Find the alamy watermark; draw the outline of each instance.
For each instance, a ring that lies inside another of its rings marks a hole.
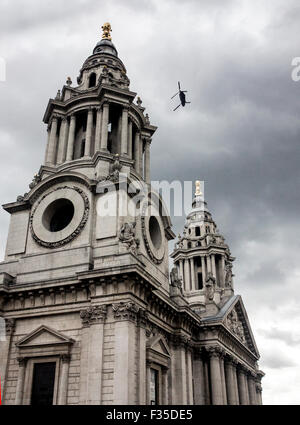
[[[186,181],[182,182],[178,180],[169,182],[165,180],[161,181],[152,181],[151,186],[141,181],[134,181],[128,182],[126,174],[119,173],[114,179],[110,180],[104,179],[97,183],[96,193],[106,195],[99,197],[96,207],[98,215],[114,217],[115,216],[132,217],[154,215],[180,217],[186,216],[191,212],[193,199],[196,197],[198,211],[203,211],[204,207],[204,182],[197,181],[195,190],[193,181]]]

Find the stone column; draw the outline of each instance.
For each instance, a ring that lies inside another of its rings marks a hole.
[[[11,342],[15,327],[15,320],[13,319],[5,319],[5,340],[3,341],[0,340],[0,366],[1,388],[1,399],[4,403],[6,386],[7,368],[8,360],[10,352]]]
[[[92,138],[93,120],[93,109],[91,108],[89,108],[87,116],[87,120],[86,135],[85,149],[84,156],[86,157],[90,157],[91,155],[91,144]]]
[[[205,261],[205,257],[201,256],[201,264],[202,274],[202,278],[203,288],[205,288],[206,272]]]
[[[121,154],[122,156],[127,155],[128,141],[127,136],[128,138],[128,107],[124,106],[122,112],[122,119],[121,138]]]
[[[51,125],[48,124],[47,127],[47,142],[45,154],[44,163],[47,164],[48,162],[48,155],[50,139],[51,129]]]
[[[105,102],[104,104],[103,102],[102,120],[101,135],[101,150],[103,151],[107,151],[108,134],[109,114],[109,103]]]
[[[212,273],[215,278],[217,277],[216,272],[215,256],[213,253],[211,256],[211,261]],[[215,282],[217,283],[217,286],[219,286],[219,282]]]
[[[234,376],[236,373],[235,366],[231,359],[226,359],[225,362],[225,372],[226,380],[227,400],[227,404],[230,405],[238,405],[239,403],[238,397],[236,389],[236,383],[235,376]]]
[[[186,358],[186,338],[181,336],[173,340],[173,346],[172,353],[173,351],[172,362],[173,366],[172,377],[172,404],[183,405],[187,405],[187,381]]]
[[[221,269],[220,271],[221,281],[220,283],[222,288],[226,287],[225,286],[225,259],[223,255],[221,257]]]
[[[59,137],[58,148],[57,160],[57,164],[61,164],[65,161],[67,144],[68,133],[69,127],[68,120],[65,116],[62,120]]]
[[[194,401],[196,405],[205,405],[205,385],[204,368],[202,359],[201,355],[200,351],[194,355],[193,363],[194,391]]]
[[[139,162],[139,167],[140,165],[139,173],[142,178],[143,176],[143,162],[144,146],[144,141],[142,137],[141,136],[140,142],[139,157],[140,155]]]
[[[252,372],[248,374],[248,381],[249,399],[249,404],[251,405],[255,405],[257,404],[256,391],[255,380],[255,376]]]
[[[151,362],[147,360],[146,365],[146,404],[149,405],[150,405],[150,390],[151,372]]]
[[[181,258],[179,261],[179,266],[180,276],[182,280],[183,284],[184,282],[184,276],[183,265],[183,261]]]
[[[61,358],[61,370],[60,374],[59,391],[58,400],[57,404],[60,405],[66,405],[67,403],[68,382],[69,369],[70,361],[70,355],[62,355]]]
[[[152,139],[149,138],[145,139],[145,145],[144,164],[144,179],[147,184],[150,184],[150,148],[151,140]]]
[[[97,108],[96,120],[96,124],[95,139],[95,152],[96,152],[100,151],[101,145],[101,134],[102,116],[102,111],[100,107]]]
[[[190,289],[190,268],[189,259],[185,259],[184,262],[184,283],[185,283],[184,287],[185,291],[189,291]]]
[[[164,405],[168,405],[168,370],[169,369],[165,368],[163,369],[162,370],[162,404]]]
[[[132,122],[129,118],[128,127],[128,144],[127,153],[130,159],[132,159]]]
[[[146,385],[147,385],[146,378],[146,341],[147,339],[146,334],[147,318],[146,314],[144,310],[140,310],[138,314],[137,340],[137,355],[138,371],[137,369],[138,377],[138,404],[143,405],[147,404]]]
[[[76,120],[76,116],[73,114],[70,119],[70,125],[68,139],[67,150],[67,154],[66,161],[72,161],[73,159],[74,148],[75,138]]]
[[[51,126],[49,142],[46,164],[53,165],[55,164],[56,153],[57,141],[57,134],[58,120],[58,116],[54,115],[51,122]]]
[[[194,403],[193,384],[193,378],[192,359],[192,348],[188,346],[187,349],[186,353],[187,363],[187,391],[188,399],[187,401],[189,405],[195,404]]]
[[[240,367],[237,370],[238,389],[239,391],[240,405],[248,405],[248,401],[246,383],[246,378],[244,370]]]
[[[195,275],[195,271],[194,258],[192,258],[190,259],[191,273],[191,279],[192,287],[192,291],[195,291],[196,289]]]
[[[219,351],[217,347],[210,347],[209,346],[208,351],[210,362],[210,375],[212,395],[212,404],[215,405],[221,405],[223,404],[222,381],[220,366]]]
[[[137,396],[138,398],[136,381],[137,369],[136,358],[136,350],[138,342],[136,338],[136,325],[137,315],[139,308],[135,303],[121,303],[112,305],[115,321],[115,377],[114,400],[113,404],[125,405],[132,404],[136,404]]]
[[[207,273],[211,273],[212,272],[211,259],[209,255],[206,256],[207,266]]]
[[[80,404],[98,405],[101,404],[102,390],[102,376],[103,346],[104,322],[106,318],[107,308],[105,305],[91,305],[91,306],[81,311],[80,314],[83,324],[81,336],[81,353],[80,376]]]
[[[258,405],[262,405],[262,387],[259,379],[257,379],[256,382],[256,397],[257,403]]]
[[[227,399],[226,380],[224,363],[225,353],[223,350],[222,353],[220,355],[220,368],[222,383],[223,402],[224,406],[228,404]]]
[[[237,361],[233,359],[232,361],[233,365],[233,371],[234,389],[236,396],[237,403],[238,405],[241,404],[240,401],[239,391],[238,387],[237,372],[237,367],[238,363]]]
[[[136,172],[139,173],[140,171],[140,146],[141,142],[140,137],[140,132],[137,131],[135,134],[134,154],[135,165],[134,167]]]
[[[27,359],[23,357],[18,357],[17,360],[19,364],[19,368],[18,379],[17,383],[16,392],[15,405],[22,405],[23,403],[24,382]]]

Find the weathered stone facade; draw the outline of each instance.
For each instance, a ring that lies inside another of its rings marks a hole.
[[[150,144],[156,127],[151,124],[140,99],[133,103],[137,93],[130,91],[126,70],[110,38],[108,25],[104,25],[104,35],[80,71],[77,87],[73,87],[70,77],[55,99],[50,99],[44,118],[49,130],[45,161],[29,186],[29,191],[3,207],[11,216],[5,259],[0,265],[0,313],[6,324],[6,339],[1,341],[0,369],[3,404],[152,404],[261,404],[261,379],[263,375],[257,364],[259,356],[241,297],[234,295],[231,269],[233,258],[223,238],[218,232],[200,193],[196,192],[192,212],[188,217],[183,236],[179,238],[172,255],[175,265],[169,279],[168,258],[168,241],[174,238],[169,217],[158,194],[152,191],[150,183]],[[43,400],[36,398],[36,378],[46,364],[48,368],[48,388],[39,389],[45,392]]]

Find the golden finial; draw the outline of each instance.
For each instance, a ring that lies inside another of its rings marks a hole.
[[[110,23],[107,22],[103,24],[102,29],[103,30],[102,39],[112,40],[110,39],[112,39],[110,33],[112,31]]]
[[[196,186],[195,196],[200,196],[202,195],[201,188],[201,183],[198,179],[196,182],[195,180],[195,188]]]

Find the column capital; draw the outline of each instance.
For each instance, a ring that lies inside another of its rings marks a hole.
[[[129,301],[130,302],[122,302],[115,304],[112,305],[112,307],[115,319],[132,320],[136,320],[139,312],[140,308],[138,305],[133,302]]]
[[[236,366],[240,363],[237,360],[232,357],[228,356],[230,357],[226,357],[225,360],[225,364],[226,364],[232,367],[238,367]]]
[[[85,309],[80,311],[80,317],[82,320],[83,327],[88,327],[96,323],[102,323],[105,321],[107,313],[107,306],[105,305],[91,305]]]
[[[209,346],[205,348],[208,355],[210,358],[215,357],[219,358],[222,353],[222,349],[218,346]]]

